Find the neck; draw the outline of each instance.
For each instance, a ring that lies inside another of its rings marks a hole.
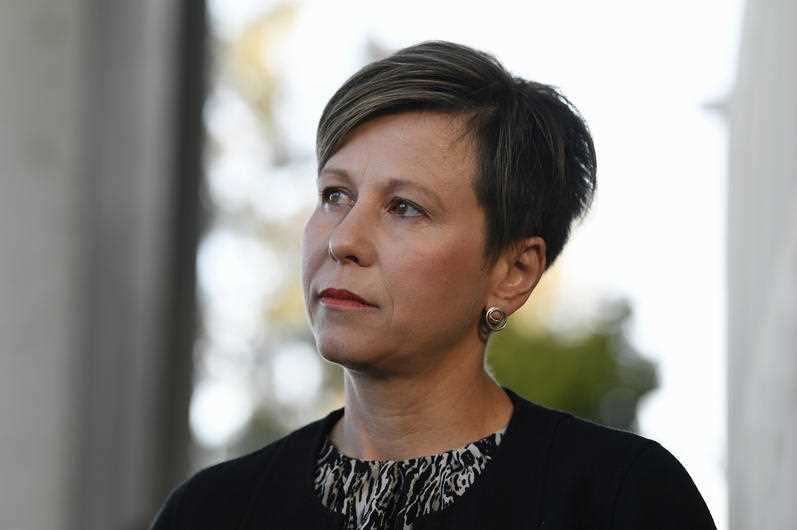
[[[483,351],[462,362],[461,356],[455,366],[443,366],[409,377],[372,377],[345,369],[344,398],[345,407],[343,417],[333,428],[329,436],[332,443],[345,455],[364,460],[401,460],[438,453],[464,446],[506,426],[512,413],[512,402],[501,387],[483,369]]]

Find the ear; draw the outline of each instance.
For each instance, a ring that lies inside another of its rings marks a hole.
[[[540,236],[534,236],[517,242],[505,250],[491,272],[491,287],[488,293],[487,306],[497,306],[507,314],[512,314],[524,304],[539,281],[546,267],[546,243]]]

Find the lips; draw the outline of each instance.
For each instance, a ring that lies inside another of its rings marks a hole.
[[[354,293],[344,289],[326,288],[319,295],[320,298],[332,303],[342,303],[354,306],[359,305],[364,306],[377,307]]]

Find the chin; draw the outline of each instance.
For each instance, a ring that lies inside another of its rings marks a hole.
[[[327,340],[317,340],[317,348],[322,358],[329,362],[340,366],[353,372],[374,374],[384,371],[379,368],[379,357],[374,355],[374,349],[370,348],[355,346],[348,342],[347,346],[343,347],[335,341]]]
[[[339,366],[349,371],[360,373],[368,373],[373,372],[373,364],[360,359],[353,359],[346,357],[336,357],[324,355],[322,353],[322,357],[329,362]]]

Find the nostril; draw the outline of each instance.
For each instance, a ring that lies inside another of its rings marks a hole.
[[[359,258],[356,255],[349,253],[348,254],[335,251],[335,248],[331,242],[330,242],[328,246],[328,251],[330,255],[334,261],[350,261],[359,264],[360,262]],[[340,255],[345,256],[341,259]]]
[[[347,261],[361,265],[360,254],[360,249],[354,248],[360,244],[349,240],[334,238],[335,237],[329,239],[327,246],[327,251],[332,259],[340,263]]]

